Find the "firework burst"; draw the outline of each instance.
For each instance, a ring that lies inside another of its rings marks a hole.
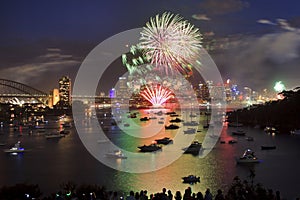
[[[147,64],[150,63],[146,56],[145,55],[144,51],[136,45],[134,45],[130,47],[130,52],[127,53],[122,55],[122,62],[123,64],[127,69],[130,74],[134,74],[135,73],[140,74],[144,74],[152,70],[153,67]],[[143,65],[146,64],[146,67],[145,68],[137,67]]]
[[[163,103],[164,103],[168,100],[173,97],[172,93],[169,89],[165,88],[160,85],[153,85],[151,86],[146,86],[144,90],[140,93],[142,97],[143,97],[148,101],[155,107],[161,107]]]
[[[178,15],[176,15],[169,13],[163,13],[161,16],[157,15],[148,22],[146,24],[141,33],[139,46],[144,50],[147,58],[155,67],[168,73],[175,69],[184,74],[190,73],[191,69],[188,66],[197,60],[198,53],[201,47],[201,35],[198,29]]]

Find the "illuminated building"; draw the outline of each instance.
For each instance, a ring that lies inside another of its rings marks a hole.
[[[210,97],[209,88],[208,89],[208,84],[204,84],[200,83],[199,86],[199,96],[202,101],[209,101]]]
[[[70,106],[71,104],[71,79],[69,77],[65,76],[63,76],[59,81],[59,95],[60,103],[65,106]]]
[[[116,92],[115,88],[112,88],[109,92],[109,97],[111,98],[115,98],[116,96]]]
[[[52,108],[52,107],[58,103],[60,99],[59,96],[60,96],[59,94],[59,90],[55,88],[55,90],[54,88],[51,92],[50,90],[49,101],[48,106]]]
[[[128,91],[127,82],[127,78],[125,77],[119,77],[119,79],[116,90],[116,96],[119,98],[129,98],[128,92],[130,91]]]

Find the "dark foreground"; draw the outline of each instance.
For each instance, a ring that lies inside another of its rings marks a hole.
[[[137,191],[136,192],[132,191],[122,192],[117,190],[108,192],[104,186],[94,185],[77,185],[71,182],[60,184],[60,191],[54,192],[48,196],[44,196],[38,185],[24,183],[11,186],[2,186],[0,189],[0,200],[23,200],[27,199],[44,200],[97,200],[95,199],[104,200],[117,200],[121,199],[132,200],[202,200],[200,199],[209,200],[281,200],[285,199],[280,196],[280,191],[275,191],[265,188],[262,184],[245,181],[242,181],[239,177],[235,177],[226,193],[221,190],[212,191],[208,188],[205,192],[197,191],[193,191],[189,185],[184,191],[172,191],[162,187],[162,191],[152,194],[148,194],[147,190]]]

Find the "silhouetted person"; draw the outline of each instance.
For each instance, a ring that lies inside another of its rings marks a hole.
[[[222,190],[218,189],[217,192],[217,196],[216,194],[215,200],[225,200],[225,199],[223,195]]]
[[[204,198],[202,192],[199,191],[196,196],[196,199],[199,200],[204,200]]]
[[[129,196],[126,197],[126,200],[135,200],[134,193],[133,191],[130,191]]]
[[[213,198],[213,197],[211,193],[209,188],[208,187],[205,193],[204,200],[212,200]]]
[[[171,191],[172,190],[168,190],[168,200],[173,200],[173,195]]]
[[[166,191],[167,191],[165,187],[164,189],[163,187],[162,192],[160,195],[161,200],[168,200],[168,195],[167,197]]]
[[[183,200],[192,200],[192,195],[191,197],[192,192],[191,194],[191,189],[189,186],[186,190],[185,188],[185,192],[183,196]]]
[[[182,198],[181,192],[180,191],[176,191],[175,195],[174,199],[175,197],[175,200],[181,200]]]
[[[134,197],[135,197],[136,200],[139,200],[140,198],[139,192],[136,192]]]

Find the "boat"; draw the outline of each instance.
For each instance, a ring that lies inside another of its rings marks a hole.
[[[171,124],[167,126],[165,126],[165,129],[178,129],[180,127],[177,125]]]
[[[197,126],[200,124],[195,121],[190,121],[188,122],[183,122],[183,125],[186,126]]]
[[[175,119],[171,119],[170,122],[173,123],[175,122],[176,123],[182,122],[183,121],[179,118],[177,116]]]
[[[159,150],[163,149],[162,148],[162,147],[156,144],[152,144],[148,145],[145,145],[137,147],[139,148],[141,152],[153,152]]]
[[[140,121],[149,121],[149,118],[147,117],[144,117],[140,118]]]
[[[182,177],[183,181],[183,183],[188,183],[192,184],[195,183],[200,182],[200,177],[198,177],[194,175],[189,175],[185,177]]]
[[[254,152],[250,149],[246,149],[241,157],[237,158],[236,160],[238,164],[245,163],[259,163],[260,161],[254,154]]]
[[[245,136],[246,134],[247,133],[242,130],[235,130],[237,131],[234,131],[233,130],[232,135],[241,136]]]
[[[20,146],[20,141],[18,141],[14,146],[9,149],[4,149],[4,152],[7,153],[21,153],[25,152],[25,149],[24,148]]]
[[[63,135],[67,135],[71,132],[67,130],[66,130],[62,130],[58,133]]]
[[[124,127],[129,127],[131,125],[128,123],[124,123]]]
[[[234,144],[238,142],[235,140],[229,140],[228,143],[230,144]]]
[[[209,128],[209,124],[205,124],[207,125],[203,125],[204,130],[205,129]]]
[[[174,111],[169,111],[171,112],[166,112],[166,115],[176,115],[176,112]]]
[[[109,158],[123,159],[127,159],[127,156],[124,155],[121,150],[115,150],[112,152],[106,153],[105,156]]]
[[[298,129],[294,129],[296,130],[291,130],[290,133],[292,135],[300,135],[300,130]]]
[[[247,141],[254,141],[254,138],[250,136],[249,136],[245,138]]]
[[[49,134],[45,135],[45,138],[48,139],[59,139],[66,136],[64,135],[66,134],[55,133],[53,134]]]
[[[270,146],[265,145],[261,146],[261,150],[271,150],[276,149],[276,146],[274,145]]]
[[[243,127],[243,124],[242,123],[232,122],[228,122],[228,127]]]
[[[170,143],[174,141],[168,137],[165,137],[160,139],[155,139],[156,143],[159,144],[165,144],[165,145]]]
[[[201,148],[202,148],[202,144],[197,141],[194,141],[191,145],[187,147],[182,149],[184,152],[184,154],[189,154],[198,155]]]
[[[135,113],[132,113],[126,117],[130,118],[137,118],[137,114]]]
[[[185,135],[186,134],[192,134],[196,133],[196,128],[188,128],[188,129],[183,131]]]
[[[265,132],[270,134],[274,133],[278,133],[278,130],[274,127],[268,126],[264,128],[264,130]]]

